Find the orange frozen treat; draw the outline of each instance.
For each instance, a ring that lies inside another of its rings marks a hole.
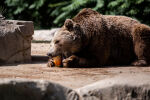
[[[47,66],[50,67],[60,67],[62,65],[62,61],[61,56],[55,56],[57,57],[50,58],[48,61],[48,62]]]
[[[61,56],[55,56],[57,57],[53,57],[53,59],[55,66],[59,67],[60,65],[61,67],[62,61]]]

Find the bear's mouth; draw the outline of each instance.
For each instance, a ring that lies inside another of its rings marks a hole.
[[[58,53],[47,53],[47,55],[50,59],[51,58],[58,56],[62,56],[62,54]]]
[[[62,57],[67,58],[71,56],[73,54],[69,52],[63,52]]]
[[[74,55],[72,53],[68,52],[64,52],[60,53],[57,53],[49,54],[48,57],[51,58],[58,56],[60,56],[64,59],[65,59],[71,56],[72,55]]]
[[[65,59],[69,56],[67,56],[63,54],[52,54],[54,55],[49,55],[47,56],[51,59],[54,57],[61,56],[61,58]]]

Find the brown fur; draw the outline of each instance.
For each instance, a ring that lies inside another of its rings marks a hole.
[[[93,9],[82,9],[72,20],[68,18],[65,22],[63,27],[61,28],[59,32],[55,34],[54,38],[51,43],[51,49],[49,53],[49,54],[53,56],[60,55],[60,54],[66,57],[67,58],[63,60],[65,68],[66,67],[75,67],[79,66],[88,67],[92,66],[96,67],[104,65],[115,65],[132,64],[138,66],[148,65],[150,61],[150,27],[143,24],[131,18],[123,16],[102,15],[97,12],[92,10]],[[60,40],[58,44],[54,44],[56,40]]]

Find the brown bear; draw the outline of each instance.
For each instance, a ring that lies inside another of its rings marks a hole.
[[[82,10],[72,19],[67,19],[61,29],[57,32],[55,34],[50,44],[50,51],[48,52],[48,56],[54,56],[61,55],[64,57],[63,64],[64,67],[98,67],[106,65],[124,65],[131,64],[137,66],[141,66],[148,65],[150,62],[150,27],[139,22],[129,17],[121,16],[103,15],[89,8],[86,8]]]

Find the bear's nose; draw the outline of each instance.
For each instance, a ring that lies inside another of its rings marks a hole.
[[[47,53],[47,56],[51,57],[53,55],[51,53]]]

